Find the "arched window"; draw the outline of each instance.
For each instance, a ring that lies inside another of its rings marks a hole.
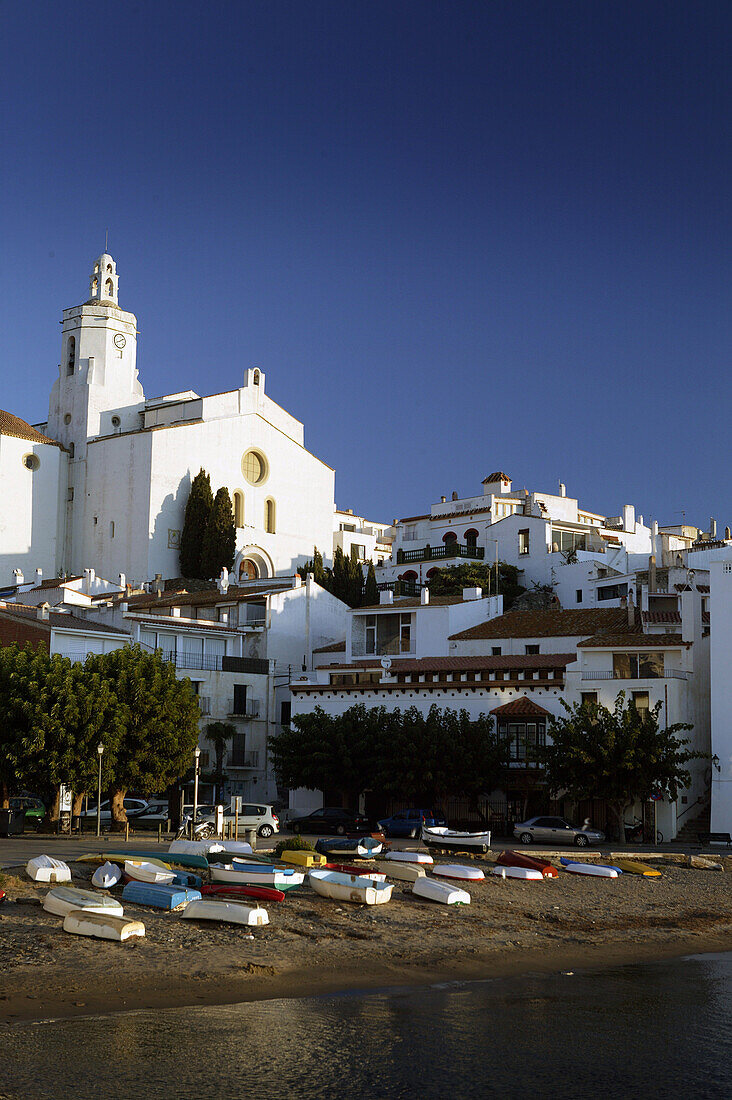
[[[67,351],[67,376],[71,376],[74,374],[75,364],[75,356],[76,346],[75,337],[70,336],[68,340]]]
[[[428,581],[438,573],[438,569],[436,567],[432,567],[432,568],[428,570],[426,574],[426,578]]]
[[[75,456],[75,446],[73,442],[72,441],[69,445],[69,456],[70,460],[73,460]]]
[[[109,264],[108,264],[106,269],[108,274],[112,275],[112,267],[111,263]]]
[[[253,580],[258,578],[259,574],[256,563],[250,559],[243,559],[239,566],[239,580]]]
[[[443,543],[447,544],[452,543],[457,541],[457,534],[453,531],[447,531],[443,537]]]
[[[477,529],[471,528],[465,532],[464,537],[465,543],[469,546],[476,546],[479,533]]]
[[[265,503],[265,530],[269,533],[275,533],[275,522],[276,518],[275,511],[275,503],[272,498],[268,498]]]
[[[114,287],[112,279],[108,278],[105,284],[105,293],[108,298],[113,298],[114,294]]]
[[[92,282],[92,288],[91,286],[93,296],[97,294],[98,290],[98,279],[95,277]]]
[[[233,495],[233,506],[235,527],[239,528],[244,526],[244,494],[240,491],[236,490]]]
[[[253,379],[253,383],[255,386],[259,386],[260,382],[260,372],[257,370],[254,371]]]
[[[400,579],[408,582],[412,582],[417,581],[418,577],[417,571],[412,570],[408,570],[402,574]]]

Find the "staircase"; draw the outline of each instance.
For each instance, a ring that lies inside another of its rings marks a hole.
[[[711,808],[709,803],[700,809],[696,816],[692,817],[684,817],[682,820],[682,825],[678,832],[674,842],[686,846],[698,844],[698,833],[710,832],[710,818]],[[692,814],[693,810],[688,812]]]

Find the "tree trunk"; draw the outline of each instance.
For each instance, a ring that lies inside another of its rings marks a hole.
[[[8,785],[4,781],[0,783],[0,808],[7,809],[9,808],[9,800],[10,794]]]
[[[82,811],[83,801],[85,797],[85,793],[73,795],[72,812],[72,817],[78,817]]]
[[[60,811],[60,789],[58,786],[54,788],[52,798],[47,808],[44,824],[52,831],[56,829],[58,824]]]
[[[111,794],[111,831],[116,832],[124,831],[127,820],[126,814],[123,803],[126,796],[126,790],[114,790]]]
[[[626,842],[624,824],[625,801],[621,803],[608,803],[608,808],[615,818],[617,833],[617,840],[619,845],[625,846]]]

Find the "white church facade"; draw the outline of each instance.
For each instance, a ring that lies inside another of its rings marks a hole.
[[[100,576],[145,582],[159,573],[165,578],[179,576],[179,541],[190,484],[202,466],[210,475],[212,490],[224,485],[231,494],[236,520],[235,577],[247,578],[291,574],[319,548],[328,559],[333,545],[334,470],[305,449],[303,425],[266,396],[264,371],[248,368],[239,388],[207,397],[188,391],[146,400],[136,367],[137,318],[119,307],[117,264],[105,253],[93,265],[87,302],[63,311],[61,364],[51,393],[47,423],[31,426],[9,414],[0,413],[0,490],[5,505],[0,520],[0,587],[13,584],[19,569],[27,577],[40,567],[47,578],[62,571],[79,576],[89,566]]]

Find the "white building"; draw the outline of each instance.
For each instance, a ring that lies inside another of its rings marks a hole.
[[[34,607],[0,601],[0,646],[17,644],[23,646],[29,643],[35,648],[39,643],[52,655],[57,654],[75,661],[84,661],[89,653],[100,654],[113,651],[131,643],[128,630],[111,625],[89,622],[68,610],[51,609],[47,603]]]
[[[316,546],[329,557],[333,543],[334,471],[305,449],[303,425],[266,396],[264,371],[254,368],[244,370],[241,384],[225,393],[202,397],[191,390],[146,400],[136,367],[137,317],[119,307],[117,264],[105,253],[93,265],[87,302],[63,311],[61,355],[58,376],[51,392],[48,421],[35,429],[9,414],[0,414],[0,485],[3,495],[3,514],[0,520],[0,587],[13,584],[13,569],[30,576],[37,567],[49,578],[63,571],[78,575],[92,567],[99,576],[114,577],[121,573],[138,581],[179,575],[178,548],[190,483],[201,467],[209,472],[213,491],[224,485],[231,493],[237,524],[235,575],[250,578],[289,574],[311,557]]]
[[[334,515],[333,552],[339,547],[346,557],[354,556],[361,564],[372,560],[375,566],[387,561],[391,557],[392,546],[391,527],[386,524],[367,520],[363,517],[355,515],[352,509],[342,510],[335,508]]]

